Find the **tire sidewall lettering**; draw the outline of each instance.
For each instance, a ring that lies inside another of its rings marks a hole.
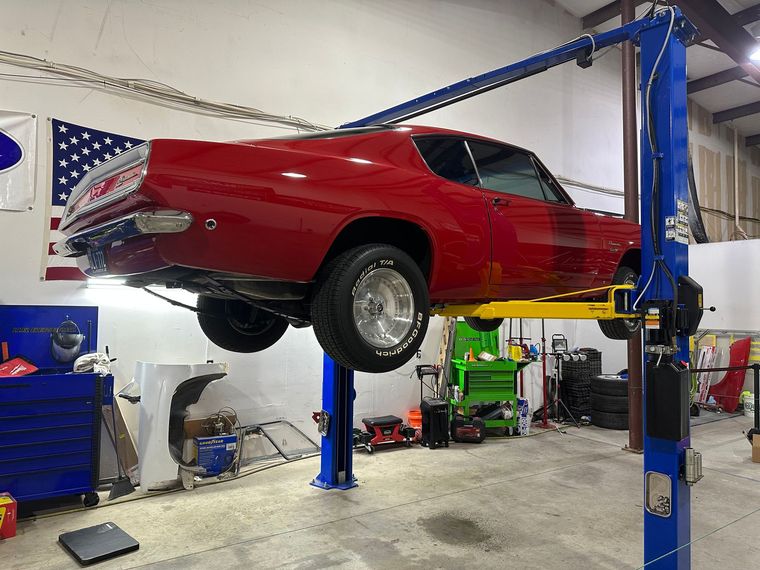
[[[418,312],[414,327],[410,332],[407,338],[399,345],[389,350],[375,350],[375,355],[382,357],[393,357],[401,354],[412,345],[419,335],[422,327],[424,316],[421,312]]]

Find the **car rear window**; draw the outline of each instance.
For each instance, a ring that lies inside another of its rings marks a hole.
[[[414,141],[421,155],[432,172],[439,176],[462,184],[476,186],[479,182],[476,170],[464,143],[463,139],[452,137],[426,137],[424,138],[415,138]]]

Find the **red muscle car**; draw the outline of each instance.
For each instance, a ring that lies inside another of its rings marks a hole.
[[[379,372],[397,368],[414,356],[426,332],[431,307],[498,300],[529,299],[637,280],[640,269],[640,227],[634,223],[577,208],[566,192],[532,152],[484,137],[431,127],[373,126],[277,138],[223,143],[158,139],[136,147],[89,171],[69,199],[59,228],[68,236],[54,246],[60,256],[78,256],[81,269],[89,276],[126,276],[128,284],[141,287],[157,283],[198,293],[197,313],[202,330],[217,346],[240,353],[268,349],[290,326],[312,326],[323,349],[340,364],[360,371]],[[634,321],[599,321],[606,335],[615,338],[629,337],[639,325]],[[494,330],[501,321],[468,320],[480,330]]]

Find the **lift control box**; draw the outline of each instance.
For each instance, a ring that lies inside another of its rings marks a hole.
[[[646,422],[647,434],[651,437],[675,441],[680,441],[688,435],[690,398],[689,389],[689,369],[677,362],[664,362],[659,365],[654,361],[648,361],[646,369]]]

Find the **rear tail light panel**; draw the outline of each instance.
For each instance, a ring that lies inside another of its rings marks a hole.
[[[147,167],[151,143],[147,142],[133,148],[89,171],[75,188],[64,210],[61,222],[60,228],[64,229],[82,215],[124,198],[138,189],[143,181]]]

